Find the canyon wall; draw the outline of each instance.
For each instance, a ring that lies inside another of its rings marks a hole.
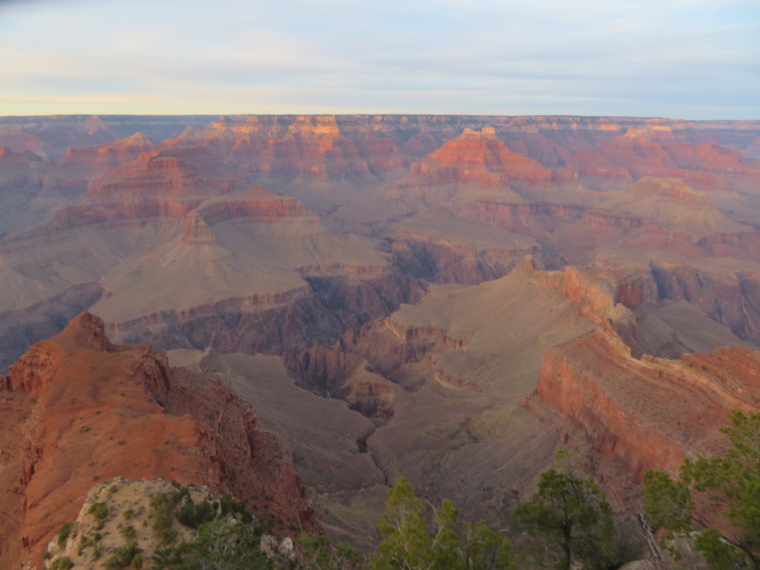
[[[49,340],[37,343],[16,362],[2,380],[0,402],[3,412],[2,447],[2,517],[0,521],[0,565],[17,568],[20,563],[41,567],[45,546],[61,524],[75,518],[93,482],[123,476],[130,478],[158,478],[205,485],[217,492],[229,492],[244,502],[258,517],[287,532],[318,529],[302,486],[295,474],[291,458],[274,437],[259,430],[254,411],[217,378],[169,367],[165,355],[147,346],[113,345],[105,335],[102,321],[86,312],[73,320],[63,333]]]

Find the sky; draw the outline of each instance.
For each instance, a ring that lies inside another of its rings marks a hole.
[[[760,119],[760,0],[49,0],[0,0],[0,115],[101,114],[168,114],[373,113],[654,116],[691,119]]]

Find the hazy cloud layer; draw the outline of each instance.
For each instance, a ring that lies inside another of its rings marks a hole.
[[[618,0],[536,0],[530,4],[501,0],[385,0],[283,0],[278,3],[253,0],[129,0],[43,0],[24,2],[0,1],[0,114],[101,113],[423,112],[440,113],[651,115],[692,118],[760,118],[760,4],[755,0]]]

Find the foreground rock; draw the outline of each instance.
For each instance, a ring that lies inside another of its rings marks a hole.
[[[229,492],[279,529],[315,529],[317,525],[289,455],[272,436],[259,431],[254,410],[215,377],[169,367],[165,355],[147,346],[118,346],[107,341],[101,319],[85,313],[74,319],[58,337],[35,344],[11,369],[0,385],[0,488],[5,489],[0,498],[0,567],[40,567],[45,546],[61,524],[75,519],[93,482],[116,477],[166,479],[208,486],[214,493]]]

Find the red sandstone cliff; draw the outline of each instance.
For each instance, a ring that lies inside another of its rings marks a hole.
[[[128,478],[158,478],[206,485],[215,492],[231,492],[252,508],[261,519],[271,518],[275,525],[290,532],[318,528],[290,458],[273,437],[259,431],[254,411],[216,378],[169,367],[165,355],[145,346],[116,346],[107,341],[100,319],[85,312],[71,322],[66,330],[54,338],[35,344],[9,371],[0,384],[0,488],[6,489],[0,497],[0,566],[10,568],[26,562],[40,568],[44,547],[60,524],[74,519],[92,483],[122,475]]]
[[[410,173],[412,177],[424,177],[427,182],[475,182],[488,186],[504,184],[511,180],[522,180],[532,182],[546,182],[551,180],[551,171],[540,163],[523,155],[510,151],[504,143],[496,138],[494,128],[485,126],[480,133],[467,129],[458,137],[449,141],[439,149],[431,153],[421,161],[412,164]]]
[[[399,152],[392,138],[376,134],[376,130],[356,122],[339,124],[335,116],[297,116],[291,121],[275,118],[263,120],[258,117],[248,117],[243,121],[229,121],[224,118],[207,126],[204,130],[190,129],[168,143],[180,146],[201,144],[217,153],[229,164],[248,172],[265,182],[274,177],[296,178],[318,180],[335,180],[353,176],[362,179],[372,179],[388,170],[409,165],[409,158]]]
[[[731,180],[757,176],[757,168],[742,158],[739,152],[725,149],[712,142],[691,142],[686,135],[673,130],[672,125],[648,125],[628,128],[625,133],[592,149],[581,149],[571,161],[588,183],[601,189],[609,183],[614,184],[648,176],[671,178],[679,178],[699,189],[713,191],[726,189],[726,177]]]
[[[686,354],[678,361],[645,356],[640,360],[631,357],[630,350],[614,332],[601,327],[595,332],[545,352],[536,393],[537,397],[557,410],[574,425],[571,436],[587,440],[595,451],[622,464],[639,481],[647,469],[656,468],[677,471],[684,457],[699,453],[708,454],[720,450],[724,442],[718,428],[726,424],[730,411],[737,408],[753,412],[760,410],[760,352],[734,347],[723,347],[710,354]]]

